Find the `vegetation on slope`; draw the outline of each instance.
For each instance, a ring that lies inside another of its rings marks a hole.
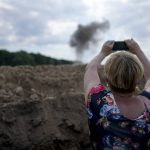
[[[4,49],[1,49],[0,52],[0,66],[9,66],[7,65],[11,66],[26,65],[34,65],[32,66],[39,65],[43,65],[50,64],[54,65],[67,64],[73,64],[73,62],[72,61],[62,60],[62,59],[60,60],[45,56],[42,55],[38,53],[39,54],[29,53],[25,52],[27,51],[11,52],[10,52]]]

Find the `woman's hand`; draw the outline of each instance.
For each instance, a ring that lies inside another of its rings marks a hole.
[[[150,69],[150,64],[149,60],[141,49],[137,42],[136,42],[132,39],[130,40],[125,40],[126,43],[128,47],[130,52],[136,55],[142,63],[144,68],[144,76],[148,86],[149,84],[150,86],[150,71],[149,67]]]
[[[132,39],[128,39],[130,40],[125,40],[126,45],[127,43],[127,47],[128,47],[130,52],[134,54],[137,54],[140,50],[141,52],[141,49],[137,42]]]
[[[101,51],[102,54],[106,56],[108,56],[111,52],[112,54],[112,50],[114,43],[114,41],[106,41],[103,45]]]

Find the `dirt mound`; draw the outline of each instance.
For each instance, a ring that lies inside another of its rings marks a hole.
[[[47,97],[53,97],[57,96],[61,94],[70,93],[82,93],[83,89],[83,80],[84,66],[70,66],[64,65],[66,66],[42,66],[34,67],[28,66],[22,67],[24,66],[18,67],[0,67],[0,95],[2,95],[0,102],[10,102],[18,100],[22,100],[28,98],[29,98],[30,95],[33,99],[40,94]]]
[[[75,66],[75,65],[70,66],[64,65],[66,66],[43,66],[33,67],[29,66],[11,67],[0,67],[0,135],[0,149],[5,150],[73,150],[87,150],[91,149],[88,131],[87,118],[84,105],[83,86],[83,76],[85,69],[84,65]]]

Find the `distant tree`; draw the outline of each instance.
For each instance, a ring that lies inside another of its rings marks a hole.
[[[13,56],[12,57],[12,53],[10,53],[4,49],[0,50],[0,65],[11,65],[11,60]]]
[[[39,65],[44,64],[51,64],[49,62],[50,58],[42,55],[38,53],[39,54],[35,54],[31,53],[31,56],[34,58],[35,64]]]
[[[19,65],[35,65],[34,58],[32,57],[33,56],[24,51],[20,51],[15,53],[14,54],[12,61],[12,65],[14,66]]]
[[[0,52],[0,65],[8,65],[12,66],[21,65],[40,65],[51,64],[55,65],[66,64],[70,64],[74,63],[72,61],[62,60],[58,60],[50,57],[44,56],[38,53],[38,54],[31,53],[27,53],[27,52],[22,50],[18,52],[8,52],[7,50],[3,49],[1,49]]]

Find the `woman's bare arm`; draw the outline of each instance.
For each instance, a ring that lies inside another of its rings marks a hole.
[[[144,75],[147,82],[150,78],[150,63],[148,59],[141,49],[137,42],[132,39],[131,40],[127,40],[125,41],[128,47],[129,47],[129,51],[137,56],[142,63],[144,68]]]
[[[98,68],[101,62],[105,57],[106,56],[102,53],[99,53],[98,55],[94,57],[90,63],[86,66],[86,71],[84,77],[84,87],[85,93],[88,93],[91,88],[92,87],[99,84],[100,83],[100,79],[98,73]]]
[[[98,68],[103,59],[112,52],[111,49],[112,51],[113,43],[115,42],[111,41],[107,41],[103,46],[101,52],[91,60],[91,61],[86,67],[86,69],[84,77],[84,86],[85,96],[85,100],[87,100],[87,97],[89,92],[92,87],[101,83],[98,73]]]
[[[128,47],[129,47],[129,51],[137,56],[142,63],[144,68],[144,76],[146,80],[145,90],[150,92],[150,63],[148,59],[141,49],[137,42],[135,42],[132,38],[131,40],[127,40],[125,41]]]

